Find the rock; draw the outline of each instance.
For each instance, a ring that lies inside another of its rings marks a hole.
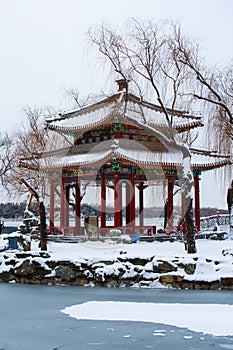
[[[31,249],[31,242],[30,237],[22,234],[18,237],[18,241],[19,245],[23,250],[24,251],[30,251]]]
[[[181,260],[173,261],[168,261],[154,258],[132,258],[126,261],[123,253],[121,264],[118,260],[96,261],[94,264],[92,260],[83,259],[76,264],[68,260],[58,261],[48,260],[49,254],[46,253],[42,258],[37,252],[37,255],[25,252],[4,254],[2,262],[3,271],[0,275],[0,281],[6,282],[13,281],[20,283],[43,284],[66,284],[78,286],[90,285],[110,287],[131,286],[150,286],[156,283],[160,283],[165,286],[174,288],[191,289],[207,289],[211,290],[222,289],[226,289],[233,290],[233,277],[224,277],[219,280],[209,281],[196,280],[192,277],[187,276],[194,274],[196,267],[194,260],[190,258],[190,262]],[[219,261],[211,261],[214,265],[219,265]],[[176,274],[179,267],[181,270],[180,274]],[[184,276],[186,272],[186,278]]]
[[[42,266],[39,262],[27,259],[25,260],[23,260],[23,262],[13,270],[16,277],[16,279],[27,278],[27,280],[31,280],[34,281],[38,279],[40,280],[46,277],[44,276],[51,272],[52,271],[48,268],[45,268],[45,266]]]
[[[97,282],[101,283],[105,282],[106,278],[105,280],[105,274],[100,272],[98,272],[94,274],[94,278]]]
[[[233,290],[233,277],[222,277],[220,281],[221,281],[221,289],[228,290]]]
[[[16,265],[17,261],[16,259],[6,259],[5,261],[5,265],[9,265],[7,266],[11,265],[13,267]]]
[[[170,272],[177,271],[177,266],[175,266],[172,264],[166,261],[159,260],[157,261],[153,261],[153,272],[158,273],[166,273]]]
[[[182,263],[178,263],[177,266],[184,270],[186,274],[190,275],[194,274],[194,273],[196,269],[196,264],[192,263],[188,263],[186,264]]]
[[[128,262],[133,264],[134,265],[138,265],[145,266],[150,260],[151,259],[137,258],[128,258],[127,260]]]
[[[166,285],[170,285],[172,286],[175,282],[175,284],[179,283],[183,281],[183,277],[179,275],[172,275],[166,274],[168,275],[161,275],[159,278],[159,282]]]
[[[29,258],[27,257],[32,257],[32,254],[28,252],[18,252],[16,253],[15,254],[16,258],[20,259]]]
[[[76,275],[74,269],[69,266],[64,265],[60,265],[55,268],[55,274],[56,278],[57,278],[64,282],[70,282],[75,279]]]
[[[20,277],[27,276],[28,278],[32,278],[33,274],[33,269],[30,260],[24,260],[18,267],[14,269],[14,271],[15,275]]]
[[[225,256],[229,255],[233,256],[233,251],[230,249],[226,249],[222,250],[222,255]]]
[[[107,285],[110,287],[118,287],[119,284],[118,281],[113,279],[114,280],[109,281]]]
[[[210,281],[206,281],[198,280],[200,281],[194,280],[195,281],[190,280],[186,280],[184,279],[180,286],[180,288],[185,289],[205,290],[216,290],[220,288],[220,281],[218,280]]]

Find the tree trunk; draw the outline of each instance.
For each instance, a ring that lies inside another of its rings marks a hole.
[[[195,234],[194,222],[193,217],[193,212],[192,199],[190,199],[190,202],[186,210],[185,217],[186,233],[187,249],[187,253],[193,254],[191,253],[196,253]]]
[[[46,216],[45,207],[43,202],[40,202],[39,204],[40,222],[40,244],[41,250],[47,250],[47,240],[46,235],[47,237],[46,228]]]
[[[194,222],[193,217],[193,202],[192,195],[193,177],[192,172],[190,166],[190,156],[186,156],[184,155],[182,167],[182,199],[183,213],[185,220],[185,232],[186,236],[187,252],[190,254],[196,253],[195,234]]]
[[[229,235],[230,239],[233,240],[233,201],[230,206],[230,211],[229,216],[230,214],[229,223],[229,230],[230,228]]]
[[[21,177],[21,182],[28,188],[30,192],[36,199],[39,205],[40,224],[40,244],[41,250],[47,250],[46,228],[46,212],[44,203],[41,199],[38,192],[28,183],[26,179],[22,178]]]

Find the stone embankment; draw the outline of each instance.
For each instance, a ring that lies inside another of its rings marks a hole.
[[[161,287],[168,287],[186,289],[226,289],[233,290],[233,277],[218,277],[217,272],[215,277],[206,279],[205,276],[197,274],[197,267],[204,262],[200,262],[198,257],[189,259],[180,257],[167,261],[163,259],[159,259],[154,256],[147,258],[128,258],[123,250],[116,259],[110,260],[97,261],[92,259],[79,259],[76,261],[60,260],[62,261],[54,261],[48,252],[33,253],[29,252],[7,252],[3,253],[0,263],[0,282],[10,282],[34,284],[48,284],[52,285],[63,284],[78,286],[94,286],[113,287],[130,286],[158,288]],[[213,271],[218,271],[219,261],[214,261],[206,258],[204,263],[211,267]]]

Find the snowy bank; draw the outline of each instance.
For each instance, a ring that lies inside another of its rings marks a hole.
[[[25,252],[15,250],[11,251],[7,250],[0,253],[0,281],[8,282],[44,284],[66,284],[82,286],[103,286],[120,287],[124,286],[157,288],[166,287],[198,289],[233,289],[233,241],[228,239],[223,241],[197,240],[198,253],[188,255],[184,248],[184,244],[179,242],[142,242],[135,244],[127,244],[108,242],[64,243],[48,242],[48,252],[40,252],[37,241],[32,242],[31,251]]]

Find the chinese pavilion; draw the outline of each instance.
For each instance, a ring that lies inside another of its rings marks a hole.
[[[51,176],[50,197],[50,234],[54,233],[56,228],[54,223],[55,215],[55,186],[60,182],[60,210],[60,221],[59,230],[61,234],[83,235],[84,230],[81,223],[81,202],[87,186],[92,185],[100,191],[100,221],[96,224],[99,232],[104,235],[110,228],[117,228],[123,232],[137,233],[149,232],[150,227],[144,225],[143,211],[145,202],[144,192],[145,188],[161,183],[166,186],[167,198],[166,214],[170,229],[173,225],[173,205],[174,186],[180,186],[180,173],[182,158],[181,152],[176,149],[167,147],[160,138],[151,132],[152,128],[162,133],[167,133],[167,122],[161,107],[145,101],[133,94],[128,92],[128,83],[124,80],[118,80],[119,91],[111,96],[91,105],[68,113],[61,114],[57,117],[46,121],[47,126],[50,130],[73,137],[74,143],[69,147],[48,152],[43,155],[44,166]],[[190,148],[191,154],[191,166],[194,178],[194,204],[195,224],[199,232],[200,229],[200,214],[199,181],[201,172],[220,167],[229,163],[229,159],[211,152]],[[174,132],[181,133],[203,125],[201,117],[191,115],[185,111],[167,109]],[[111,188],[114,194],[114,225],[108,228],[106,218],[106,188]],[[73,203],[75,219],[72,227],[70,221],[70,214],[71,191],[75,193],[75,202]],[[139,208],[139,222],[136,226],[136,207]],[[136,203],[136,190],[137,192],[138,203]],[[123,221],[123,210],[125,217]]]

